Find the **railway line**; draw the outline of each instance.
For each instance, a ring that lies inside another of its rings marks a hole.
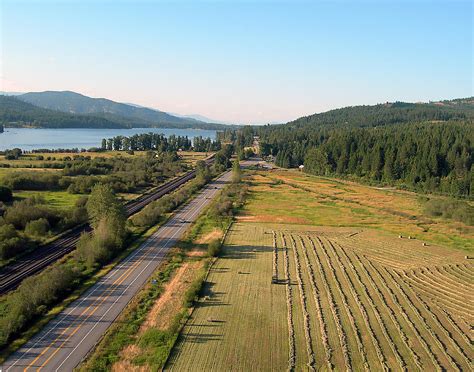
[[[62,257],[74,250],[80,235],[84,232],[89,232],[93,229],[87,224],[83,224],[70,230],[54,241],[39,248],[27,255],[20,258],[15,262],[0,269],[0,295],[5,294],[12,290],[16,289],[24,279],[41,271]],[[192,179],[196,176],[196,171],[192,170],[158,187],[151,192],[142,195],[136,199],[130,201],[125,204],[126,215],[129,217],[143,209],[147,205],[152,202],[171,192]],[[205,160],[208,165],[213,162],[213,155]]]

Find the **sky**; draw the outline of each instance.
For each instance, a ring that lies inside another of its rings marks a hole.
[[[373,104],[396,100],[414,102],[473,96],[473,6],[471,1],[454,0],[302,1],[164,1],[76,0],[48,1],[0,0],[1,25],[0,72],[0,91],[18,92],[53,90],[70,90],[87,95],[142,105],[173,113],[203,115],[213,119],[245,124],[285,122],[305,115],[351,105]]]

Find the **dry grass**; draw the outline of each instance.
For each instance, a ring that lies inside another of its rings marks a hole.
[[[203,265],[203,261],[198,261],[194,262],[186,262],[177,269],[171,280],[167,283],[163,292],[147,315],[147,317],[140,329],[139,334],[151,327],[157,328],[162,330],[166,330],[176,314],[180,311],[183,301],[183,296],[190,286],[197,272]]]
[[[221,229],[215,228],[210,232],[202,236],[195,240],[194,244],[206,244],[212,241],[219,239],[221,239],[223,235],[223,231]]]
[[[460,249],[474,255],[474,228],[458,222],[443,220],[425,216],[423,212],[423,203],[418,195],[408,192],[370,187],[350,182],[311,176],[295,171],[258,172],[249,177],[251,196],[239,220],[253,222],[299,224],[342,227],[348,226],[379,230],[394,235],[412,236],[418,239],[418,243],[427,242]]]

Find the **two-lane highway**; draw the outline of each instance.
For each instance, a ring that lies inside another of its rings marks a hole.
[[[98,341],[104,333],[163,260],[170,248],[172,248],[199,214],[211,201],[214,196],[230,180],[231,172],[227,172],[221,177],[204,188],[193,200],[177,211],[169,221],[161,227],[145,242],[124,260],[49,323],[45,328],[11,356],[0,370],[5,371],[21,371],[33,370],[56,371],[70,371],[77,366]]]

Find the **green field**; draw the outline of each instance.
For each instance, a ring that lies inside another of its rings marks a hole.
[[[51,207],[59,209],[67,210],[73,208],[77,200],[84,196],[79,194],[72,194],[66,191],[17,191],[14,196],[20,199],[24,199],[32,197],[40,197],[44,198],[46,204]]]

